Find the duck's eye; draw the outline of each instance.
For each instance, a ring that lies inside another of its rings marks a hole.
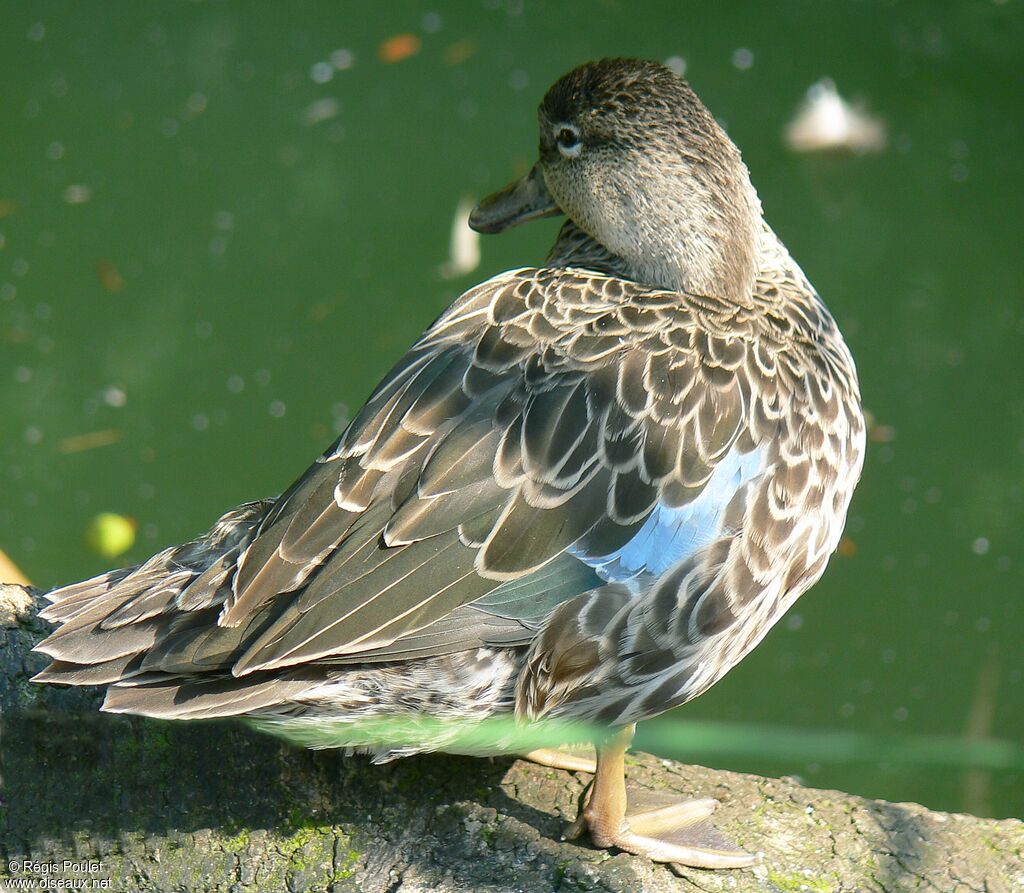
[[[574,127],[568,126],[562,126],[558,131],[556,135],[556,142],[562,155],[568,158],[574,157],[578,155],[582,147],[582,145],[578,131]]]

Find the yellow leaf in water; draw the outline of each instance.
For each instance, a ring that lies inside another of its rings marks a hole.
[[[8,556],[0,549],[0,583],[6,583],[24,586],[30,585],[29,580]]]
[[[64,438],[60,443],[59,448],[62,453],[71,454],[109,445],[118,442],[121,438],[121,432],[116,429],[105,429]]]
[[[86,529],[85,539],[88,548],[105,558],[112,559],[128,551],[134,545],[137,523],[132,519],[115,513],[106,512],[96,515],[90,522]]]

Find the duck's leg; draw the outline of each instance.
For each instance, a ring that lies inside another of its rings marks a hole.
[[[665,807],[628,814],[625,781],[625,753],[632,738],[635,726],[630,726],[597,747],[597,764],[595,777],[582,796],[579,814],[563,835],[568,840],[588,832],[594,845],[604,848],[614,847],[655,861],[702,868],[740,868],[757,864],[758,857],[744,852],[727,841],[706,822],[719,803],[712,799],[685,801]]]
[[[596,760],[592,757],[574,753],[568,750],[556,748],[542,748],[524,754],[522,758],[543,766],[550,768],[591,773],[596,772]]]

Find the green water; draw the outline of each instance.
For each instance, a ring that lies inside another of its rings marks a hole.
[[[533,160],[535,107],[547,84],[575,63],[612,53],[684,59],[692,83],[742,148],[770,220],[836,313],[860,366],[865,403],[887,436],[872,444],[847,531],[852,547],[752,655],[704,698],[641,729],[639,745],[713,765],[800,776],[810,784],[1000,816],[1024,812],[1024,610],[1024,380],[1019,359],[1024,330],[1020,234],[1024,188],[1020,79],[1024,20],[1016,3],[525,3],[6,3],[0,15],[0,406],[0,545],[41,586],[84,577],[108,565],[83,545],[83,530],[100,510],[137,518],[140,535],[125,564],[197,533],[229,505],[281,491],[323,447],[398,355],[460,290],[499,270],[540,260],[557,226],[547,221],[484,242],[479,270],[453,282],[438,277],[457,199],[493,190]],[[779,134],[809,85],[827,74],[848,94],[862,94],[889,125],[889,149],[861,157],[801,157],[784,148]],[[391,65],[378,59],[378,45],[402,32],[418,36],[420,51]]]

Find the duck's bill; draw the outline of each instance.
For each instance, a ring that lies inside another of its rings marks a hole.
[[[469,226],[480,233],[497,233],[531,220],[558,215],[563,213],[548,192],[539,166],[535,165],[527,175],[484,199],[474,208],[469,218]]]

